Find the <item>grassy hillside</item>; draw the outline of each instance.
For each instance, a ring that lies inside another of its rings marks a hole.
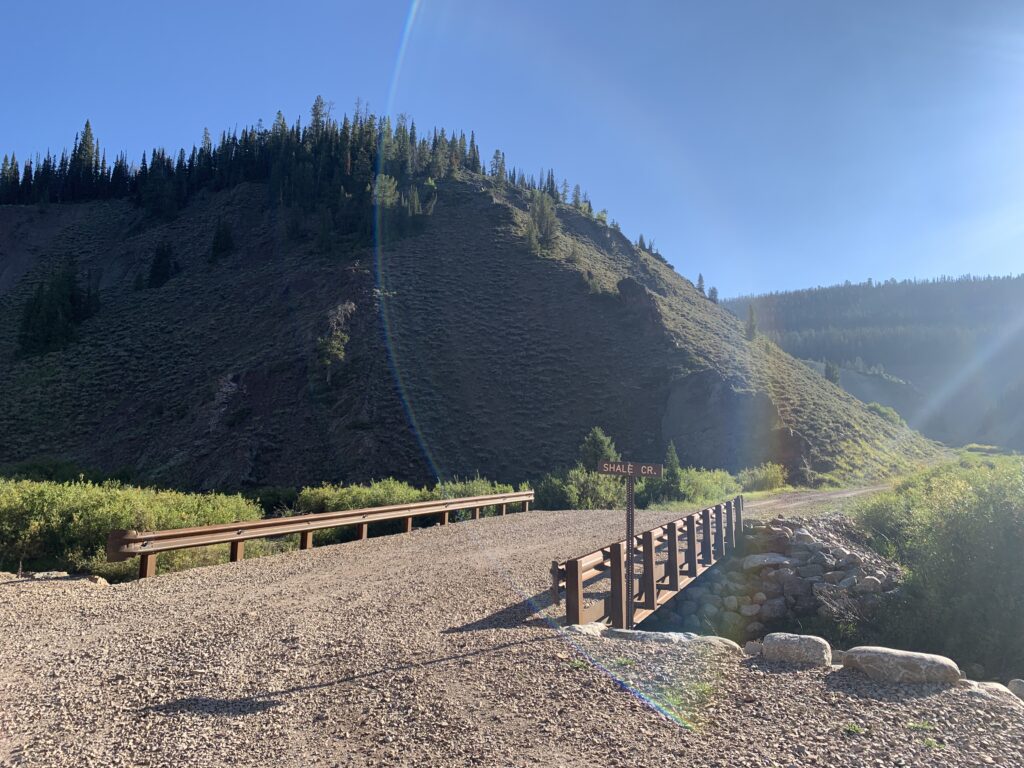
[[[904,391],[885,386],[873,399],[896,408],[911,425],[932,437],[953,444],[984,442],[1024,449],[1024,421],[1018,416],[1024,390],[1024,317],[1018,309],[1024,299],[1024,276],[851,284],[740,298],[724,304],[743,319],[752,304],[761,329],[793,356],[811,360],[829,360],[845,367],[842,385],[858,396],[866,390],[857,372],[885,371],[911,385]]]
[[[266,185],[251,183],[194,196],[171,223],[155,218],[124,200],[0,208],[0,464],[56,455],[108,473],[189,488],[234,488],[399,476],[416,482],[477,472],[504,481],[533,477],[570,460],[589,427],[603,425],[628,457],[658,458],[671,438],[685,463],[738,469],[772,459],[787,464],[796,479],[883,474],[934,454],[935,447],[907,429],[883,420],[764,338],[747,341],[741,322],[703,296],[658,258],[570,206],[557,205],[558,231],[539,250],[528,243],[529,199],[524,190],[496,186],[484,176],[462,172],[438,184],[437,203],[419,231],[376,251],[352,238],[319,238],[316,215],[269,205]],[[26,301],[70,255],[99,292],[101,309],[78,327],[78,340],[61,350],[29,358],[16,355],[19,322]],[[158,289],[145,287],[154,253],[166,243],[180,271]],[[211,245],[218,222],[229,223],[235,248],[211,263]],[[323,340],[332,336],[332,317],[344,355],[325,365]]]

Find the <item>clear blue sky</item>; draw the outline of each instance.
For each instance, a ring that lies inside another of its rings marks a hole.
[[[685,276],[703,275],[725,295],[862,279],[1024,271],[1024,4],[1015,0],[892,0],[627,3],[423,0],[402,46],[411,7],[407,2],[76,2],[14,3],[4,8],[4,42],[0,49],[0,153],[60,150],[89,117],[109,157],[124,148],[136,162],[144,149],[197,144],[205,125],[213,131],[272,119],[279,108],[291,122],[320,94],[346,112],[359,96],[376,112],[409,113],[419,125],[476,130],[486,156],[497,146],[529,173],[548,166],[584,187],[632,239],[642,231]]]

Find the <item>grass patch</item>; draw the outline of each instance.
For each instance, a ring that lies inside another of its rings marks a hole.
[[[844,725],[843,728],[844,733],[851,735],[861,735],[866,732],[864,728],[858,724],[852,722]]]
[[[930,731],[935,730],[936,726],[934,724],[927,721],[909,721],[906,726],[909,730],[916,731]]]

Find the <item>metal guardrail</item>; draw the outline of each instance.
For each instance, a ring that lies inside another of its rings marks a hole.
[[[404,532],[412,531],[412,518],[438,514],[441,526],[449,523],[449,513],[461,510],[471,510],[473,520],[479,519],[483,507],[498,506],[501,515],[505,515],[510,504],[521,504],[527,512],[535,494],[531,491],[437,500],[407,504],[310,514],[287,517],[148,532],[117,530],[108,535],[106,550],[108,562],[121,562],[136,556],[140,557],[139,579],[156,575],[156,558],[160,552],[226,543],[231,545],[230,557],[232,562],[243,560],[245,540],[299,533],[301,550],[313,548],[313,531],[352,525],[358,526],[359,538],[366,539],[368,523],[400,519],[404,520]]]
[[[639,574],[635,574],[633,615],[634,625],[649,616],[721,559],[735,550],[742,535],[743,496],[696,512],[636,535],[633,542],[635,555],[642,568]],[[563,589],[565,594],[567,624],[579,624],[596,621],[607,622],[618,628],[626,628],[626,541],[622,540],[585,555],[562,562],[552,561],[552,601],[559,605]],[[585,588],[594,593],[604,593],[603,599],[591,600],[589,606],[584,595]],[[606,573],[611,584],[596,584]]]

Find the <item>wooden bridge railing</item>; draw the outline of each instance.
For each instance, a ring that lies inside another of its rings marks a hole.
[[[471,510],[473,520],[479,519],[483,508],[496,506],[504,516],[510,505],[522,504],[525,512],[535,497],[533,490],[513,493],[435,500],[415,503],[321,513],[149,532],[126,530],[113,531],[108,536],[106,551],[108,562],[119,562],[140,555],[139,577],[144,578],[155,575],[158,552],[226,543],[231,544],[230,557],[232,562],[243,560],[245,540],[300,533],[300,550],[313,548],[313,531],[352,525],[357,526],[359,537],[366,539],[368,523],[399,519],[403,520],[405,533],[411,531],[413,518],[437,514],[441,526],[449,523],[449,513],[461,510]]]
[[[722,558],[734,551],[742,536],[743,499],[740,495],[734,499],[669,522],[635,536],[634,559],[643,567],[635,574],[633,616],[634,625],[646,618]],[[620,540],[588,554],[561,562],[552,561],[552,600],[559,605],[563,589],[565,594],[567,624],[580,624],[596,621],[609,622],[615,627],[624,628],[626,613],[626,540]],[[604,597],[587,605],[584,590],[606,593]],[[596,584],[607,574],[611,584]]]

